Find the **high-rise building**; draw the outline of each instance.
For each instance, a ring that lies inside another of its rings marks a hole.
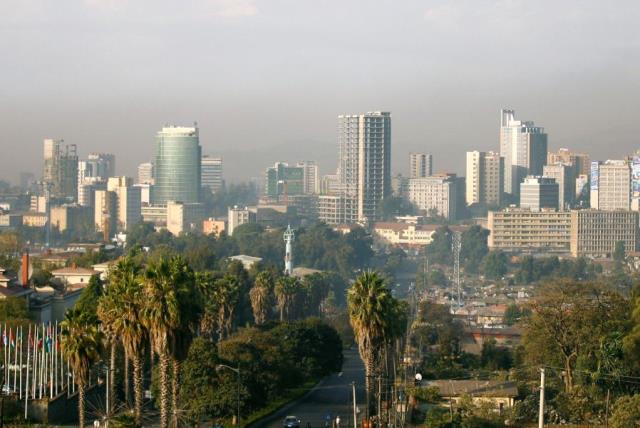
[[[415,205],[418,209],[424,211],[428,216],[438,215],[450,219],[455,219],[457,214],[458,198],[458,181],[455,174],[437,174],[429,177],[408,179],[408,200]]]
[[[559,196],[559,187],[553,178],[537,176],[528,176],[520,186],[520,207],[534,211],[539,211],[543,209],[558,209]]]
[[[218,192],[224,187],[223,174],[223,161],[222,157],[215,157],[207,155],[202,156],[201,169],[201,186],[213,194]]]
[[[43,182],[49,187],[52,197],[75,199],[77,194],[78,157],[75,145],[65,145],[62,140],[44,139],[44,155]]]
[[[163,128],[157,133],[156,144],[155,171],[155,183],[152,194],[152,202],[157,205],[165,205],[170,200],[176,200],[185,203],[195,203],[200,201],[201,175],[201,147],[199,143],[199,131],[197,127],[178,127],[172,126]]]
[[[624,160],[609,160],[605,162],[595,161],[591,163],[591,180],[590,207],[594,209],[606,211],[621,210],[631,210],[631,184],[632,180],[631,167],[628,161]]]
[[[95,193],[94,218],[95,229],[103,234],[104,241],[108,241],[116,233],[117,227],[117,195],[113,192],[106,190],[96,190]]]
[[[535,126],[534,122],[516,120],[514,110],[502,109],[501,114],[500,143],[500,154],[504,159],[504,192],[517,198],[520,184],[527,175],[542,175],[544,166],[547,160],[547,135],[542,127]]]
[[[107,186],[106,180],[100,177],[88,177],[83,179],[82,183],[78,187],[78,204],[82,206],[89,207],[94,207],[95,191],[98,190],[106,190]]]
[[[303,168],[303,192],[306,194],[320,194],[320,186],[319,173],[318,166],[315,161],[302,161],[298,162],[296,166]]]
[[[355,218],[349,218],[346,222],[371,222],[378,221],[380,216],[378,211],[380,203],[383,199],[391,194],[391,114],[387,112],[370,112],[365,114],[353,115],[339,115],[338,120],[338,141],[340,149],[339,169],[340,183],[340,189],[344,196],[355,199],[356,213]]]
[[[433,174],[433,158],[431,154],[419,153],[410,153],[409,157],[410,169],[410,174],[409,178],[422,178],[430,176]]]
[[[77,183],[78,194],[77,199],[78,203],[83,206],[92,206],[93,195],[92,191],[98,189],[106,188],[102,185],[110,177],[114,176],[115,172],[115,157],[113,154],[99,153],[91,153],[86,160],[78,162]]]
[[[137,184],[148,184],[152,185],[154,182],[154,166],[152,162],[145,162],[138,165],[137,170]]]
[[[331,195],[335,194],[340,193],[340,179],[339,174],[328,174],[322,176],[321,184],[320,193],[324,195]]]
[[[305,185],[304,168],[299,166],[290,166],[286,163],[282,162],[277,162],[274,166],[266,169],[265,176],[265,196],[276,199],[280,196],[291,196],[304,194]]]
[[[574,168],[572,165],[557,163],[545,165],[543,171],[543,176],[551,178],[558,184],[559,192],[558,205],[559,209],[566,209],[571,207],[575,199],[576,189],[576,180]]]
[[[590,172],[589,154],[572,152],[566,148],[561,148],[556,152],[548,152],[547,157],[547,164],[553,165],[558,163],[573,166],[576,177],[580,175],[588,175]]]
[[[115,176],[116,172],[116,164],[115,155],[107,153],[91,153],[87,156],[87,160],[86,162],[92,165],[93,175],[91,176],[101,177],[105,179]]]
[[[128,177],[110,177],[107,184],[107,190],[115,194],[117,201],[117,226],[118,230],[125,231],[134,225],[142,221],[141,208],[141,189],[133,185],[133,180]]]
[[[504,182],[504,158],[499,153],[489,152],[472,151],[467,153],[466,166],[466,201],[467,205],[477,204],[492,205],[499,206],[502,201],[502,197]]]

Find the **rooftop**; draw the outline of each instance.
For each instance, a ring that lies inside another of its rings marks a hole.
[[[436,380],[427,382],[427,387],[437,387],[441,396],[446,397],[459,396],[464,394],[479,397],[516,397],[518,394],[516,382],[510,381],[480,380]]]

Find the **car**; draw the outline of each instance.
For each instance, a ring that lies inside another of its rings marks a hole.
[[[301,427],[301,423],[300,419],[295,416],[288,416],[284,418],[283,427],[286,428],[299,428]]]

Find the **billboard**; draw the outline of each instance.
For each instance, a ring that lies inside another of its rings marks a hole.
[[[592,161],[591,164],[590,179],[591,177],[591,190],[598,190],[599,182],[599,170],[600,162],[598,161]]]
[[[635,196],[640,196],[640,156],[634,156],[632,160],[632,168],[631,172],[632,178],[632,194]]]

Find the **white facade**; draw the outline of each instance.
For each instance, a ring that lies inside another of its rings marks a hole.
[[[520,208],[529,209],[532,211],[539,211],[543,209],[558,209],[559,193],[559,187],[553,178],[528,176],[520,186]]]
[[[339,174],[340,178],[340,191],[347,197],[353,198],[357,207],[357,216],[355,220],[359,222],[375,221],[379,218],[378,208],[381,201],[391,193],[391,115],[387,112],[370,112],[365,114],[355,115],[339,115],[338,120],[338,141],[340,149]]]
[[[410,175],[408,176],[411,178],[422,178],[427,177],[433,175],[433,158],[431,154],[419,153],[410,153],[409,158]]]
[[[222,157],[216,157],[205,155],[202,157],[201,170],[201,186],[206,189],[208,189],[211,193],[215,193],[219,191],[223,188],[223,161]]]
[[[320,194],[320,186],[319,173],[318,166],[315,161],[302,161],[297,163],[297,167],[303,167],[303,178],[304,176],[303,190],[305,194]]]
[[[631,210],[631,167],[628,161],[622,160],[609,160],[603,163],[597,162],[592,162],[591,175],[591,208],[604,211],[625,210]]]
[[[408,199],[412,203],[419,209],[424,211],[428,214],[435,212],[439,215],[449,219],[455,219],[457,214],[456,212],[457,198],[457,185],[455,175],[440,174],[429,177],[409,179],[408,184]]]
[[[504,160],[499,153],[489,152],[472,151],[467,153],[466,164],[466,192],[465,196],[467,205],[478,204],[494,205],[498,206],[502,203],[502,198],[504,178]]]
[[[574,166],[558,163],[551,165],[545,165],[543,171],[543,176],[546,177],[553,178],[558,185],[559,190],[558,199],[558,208],[563,209],[569,208],[574,201],[576,192],[575,188],[576,184]]]
[[[185,232],[200,230],[201,228],[204,210],[202,204],[198,203],[185,203],[174,201],[167,201],[166,217],[166,222],[167,230],[174,235],[177,236]]]
[[[547,156],[547,135],[542,127],[538,127],[532,122],[515,120],[515,111],[502,109],[501,114],[500,143],[500,154],[504,159],[504,192],[516,196],[518,195],[520,184],[527,175],[542,175]]]
[[[235,228],[243,224],[248,223],[255,221],[255,214],[250,211],[248,207],[240,208],[238,206],[234,206],[232,209],[231,206],[228,210],[228,232],[229,236],[232,236]]]
[[[152,162],[146,162],[138,165],[137,170],[137,184],[148,184],[152,185],[154,182],[154,166]]]
[[[141,188],[133,186],[132,178],[126,177],[112,177],[108,179],[107,190],[115,193],[117,200],[117,224],[118,230],[125,231],[133,225],[142,221],[141,208]]]

